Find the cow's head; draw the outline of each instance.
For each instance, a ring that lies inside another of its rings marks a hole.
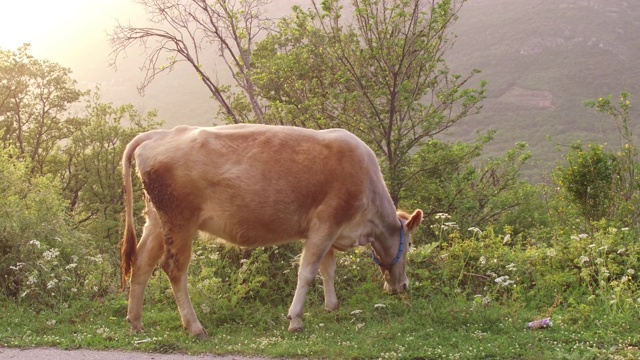
[[[403,212],[398,213],[399,220],[402,227],[397,235],[393,236],[390,240],[399,245],[396,245],[397,252],[394,259],[390,262],[384,263],[376,258],[375,253],[373,257],[375,262],[379,265],[385,282],[384,289],[387,293],[395,294],[406,291],[409,285],[409,282],[405,272],[407,254],[409,250],[411,239],[411,232],[419,226],[422,220],[423,214],[421,210],[416,210],[411,216]]]

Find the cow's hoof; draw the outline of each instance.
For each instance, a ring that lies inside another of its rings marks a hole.
[[[190,335],[191,336],[200,340],[206,340],[210,338],[207,332],[204,327],[202,327],[199,323],[195,326],[189,327],[184,326],[188,331]]]
[[[137,328],[131,327],[130,330],[130,334],[134,335],[137,334],[143,334],[144,332],[144,327],[140,326],[142,327],[135,327]]]
[[[294,333],[301,333],[304,329],[304,327],[301,319],[297,318],[291,318],[290,320],[290,324],[288,330],[289,332]]]
[[[207,331],[204,331],[198,334],[195,334],[194,337],[195,337],[199,340],[209,340],[210,338],[210,336],[205,332]]]
[[[144,333],[144,328],[141,322],[134,322],[127,319],[130,325],[130,333],[133,334],[139,334]]]
[[[325,305],[325,310],[329,312],[331,312],[335,311],[339,309],[339,303],[336,302],[335,304],[331,304]]]

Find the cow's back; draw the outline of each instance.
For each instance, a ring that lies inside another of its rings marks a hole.
[[[350,221],[369,204],[372,187],[383,186],[376,158],[372,151],[355,136],[343,130],[317,131],[299,128],[256,125],[234,125],[211,128],[181,127],[159,132],[157,136],[141,145],[136,152],[136,160],[147,191],[164,221],[183,222],[196,221],[199,228],[242,246],[250,247],[282,243],[306,237],[310,228],[318,221],[329,222],[338,227]]]

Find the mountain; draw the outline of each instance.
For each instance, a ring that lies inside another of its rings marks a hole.
[[[474,67],[483,71],[477,78],[488,81],[487,99],[480,114],[467,119],[449,135],[455,138],[471,139],[477,130],[498,129],[495,141],[487,148],[488,154],[497,154],[519,141],[527,141],[534,156],[535,166],[527,170],[530,177],[539,178],[539,171],[551,169],[567,148],[558,151],[556,144],[566,145],[579,139],[610,144],[614,150],[619,144],[615,124],[606,116],[582,105],[585,100],[611,95],[616,99],[620,92],[627,91],[640,97],[640,35],[640,2],[611,0],[471,0],[463,8],[453,29],[457,36],[454,46],[447,52],[447,62],[454,72],[464,73]]]

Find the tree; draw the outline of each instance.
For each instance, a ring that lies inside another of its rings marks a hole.
[[[49,61],[36,59],[28,54],[29,45],[25,45],[14,51],[0,51],[0,123],[4,129],[2,136],[4,148],[12,146],[17,148],[21,157],[29,160],[31,173],[41,175],[47,172],[46,167],[50,158],[56,155],[56,149],[60,141],[69,136],[68,124],[64,121],[70,106],[81,98],[85,93],[75,88],[77,82],[70,77],[71,70]]]
[[[411,182],[403,191],[409,206],[429,205],[424,218],[432,218],[439,213],[447,214],[454,223],[463,231],[471,227],[483,228],[489,225],[510,225],[516,233],[524,231],[545,223],[543,204],[540,197],[533,186],[520,179],[520,171],[531,156],[524,143],[518,143],[503,155],[481,160],[484,145],[492,140],[495,132],[491,132],[485,135],[479,135],[475,142],[471,143],[458,142],[448,143],[435,139],[428,141],[416,155],[415,168],[411,172],[420,179]],[[426,227],[422,230],[429,239],[437,239],[435,229]]]
[[[97,240],[96,248],[102,250],[103,255],[109,253],[120,237],[121,214],[123,210],[122,193],[121,159],[125,146],[138,134],[158,127],[162,124],[156,120],[156,113],[153,111],[142,115],[130,105],[115,106],[110,103],[103,103],[97,90],[87,99],[84,115],[68,120],[74,130],[60,154],[65,163],[59,176],[63,187],[63,193],[68,202],[68,212],[78,226],[88,233],[94,234]]]
[[[402,191],[415,178],[415,154],[426,142],[480,109],[480,103],[484,96],[484,83],[477,89],[464,87],[477,71],[464,76],[451,74],[444,60],[444,54],[451,44],[449,29],[456,19],[457,13],[465,1],[451,1],[397,0],[389,1],[367,0],[351,0],[353,7],[352,22],[346,24],[343,8],[339,0],[324,0],[319,5],[313,0],[313,9],[306,12],[294,7],[294,15],[279,22],[278,30],[259,44],[254,54],[254,78],[261,95],[269,102],[269,113],[265,118],[272,122],[324,128],[334,126],[348,129],[364,140],[379,154],[394,203],[399,204]]]
[[[580,141],[570,146],[566,159],[567,163],[558,167],[553,175],[557,189],[555,195],[561,201],[552,202],[550,210],[555,213],[554,217],[569,223],[577,217],[583,219],[585,228],[593,231],[598,221],[615,222],[624,227],[639,228],[638,219],[640,215],[640,178],[636,175],[639,173],[638,148],[632,131],[630,94],[623,91],[620,95],[618,102],[614,103],[611,96],[588,101],[585,105],[610,116],[618,132],[619,140],[618,150],[608,144],[587,144],[586,149]]]
[[[143,65],[146,75],[138,90],[143,91],[159,73],[172,70],[178,63],[185,62],[191,66],[219,104],[222,113],[231,122],[262,122],[263,110],[251,79],[252,64],[251,62],[254,43],[261,32],[268,30],[271,23],[264,15],[262,7],[272,1],[268,0],[216,0],[212,1],[200,0],[138,0],[148,14],[153,27],[135,27],[131,25],[118,24],[110,35],[110,41],[112,48],[113,65],[131,46],[140,45],[145,49],[147,56]],[[206,62],[222,59],[242,93],[235,93],[230,85],[219,82],[216,66],[210,67]]]

